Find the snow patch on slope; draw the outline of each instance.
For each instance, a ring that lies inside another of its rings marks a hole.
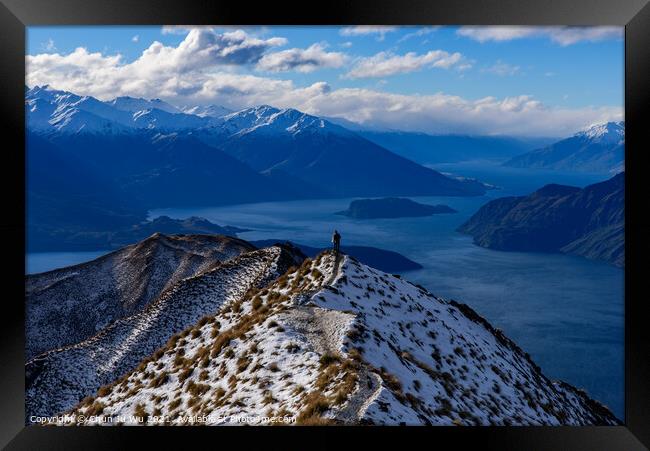
[[[26,364],[26,414],[48,416],[70,408],[85,396],[92,394],[101,386],[111,382],[135,368],[139,362],[160,347],[174,334],[197,322],[203,316],[216,314],[221,308],[239,299],[251,288],[266,285],[287,269],[288,265],[294,262],[294,257],[283,248],[273,247],[249,252],[226,262],[218,263],[200,274],[183,279],[164,291],[143,310],[116,321],[91,338],[74,345],[54,350],[37,356]]]

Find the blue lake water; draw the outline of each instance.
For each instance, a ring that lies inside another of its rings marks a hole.
[[[71,252],[45,252],[31,253],[27,254],[26,263],[26,274],[34,274],[69,266],[93,260],[109,252],[108,250],[99,250],[97,251]]]
[[[603,175],[575,174],[503,168],[481,162],[460,164],[434,165],[436,170],[477,178],[500,188],[478,198],[420,197],[411,198],[423,203],[443,203],[457,210],[457,214],[412,218],[357,220],[333,214],[346,208],[352,199],[334,199],[262,203],[220,207],[159,209],[150,212],[151,217],[166,215],[175,218],[201,216],[219,224],[243,227],[252,230],[238,235],[244,239],[286,239],[312,246],[327,246],[334,227],[341,232],[343,244],[374,246],[398,252],[423,265],[423,269],[404,273],[405,277],[428,288],[434,294],[468,304],[511,338],[538,363],[548,376],[566,381],[587,391],[591,396],[607,405],[622,420],[624,409],[624,271],[608,264],[565,255],[493,251],[473,245],[471,238],[454,231],[486,202],[499,196],[527,194],[549,182],[582,186],[606,179]],[[28,268],[51,269],[65,260],[60,256],[51,256],[51,266],[46,265],[49,257],[31,253],[28,257]],[[76,253],[79,262],[97,257]]]

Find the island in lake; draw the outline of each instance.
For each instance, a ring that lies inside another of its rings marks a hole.
[[[457,211],[445,205],[429,205],[423,204],[404,198],[388,197],[390,198],[372,199],[365,199],[355,200],[351,202],[348,209],[335,213],[357,219],[399,218],[404,217],[415,217],[428,216],[436,214],[456,213]]]

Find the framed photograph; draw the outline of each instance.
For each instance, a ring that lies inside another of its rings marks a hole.
[[[173,426],[236,426],[201,429],[203,434],[291,441],[296,433],[325,444],[339,434],[354,438],[445,439],[497,449],[646,449],[650,444],[649,345],[644,304],[647,240],[647,140],[642,118],[648,107],[650,6],[644,1],[511,2],[333,1],[310,10],[289,3],[253,4],[152,1],[5,1],[0,5],[5,156],[4,194],[9,205],[2,221],[7,261],[2,276],[7,292],[0,367],[3,389],[0,443],[10,449],[113,449],[153,430],[188,430]]]

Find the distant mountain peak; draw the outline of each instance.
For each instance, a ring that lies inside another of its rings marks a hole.
[[[142,98],[137,98],[129,96],[121,96],[105,103],[119,110],[133,112],[143,110],[158,109],[170,113],[180,113],[181,110],[170,104],[158,98],[149,100]]]
[[[625,124],[623,120],[619,122],[610,122],[593,125],[573,135],[548,146],[537,149],[521,155],[516,156],[504,163],[505,166],[592,172],[609,173],[618,173],[624,168],[625,134]]]
[[[233,113],[233,111],[225,107],[218,105],[201,105],[197,106],[188,106],[182,109],[183,113],[195,115],[201,117],[220,118],[229,114]]]
[[[260,105],[236,112],[223,117],[227,128],[232,128],[235,135],[240,136],[254,132],[263,133],[287,133],[294,136],[308,130],[313,131],[325,131],[330,133],[343,134],[354,134],[340,126],[331,123],[319,117],[308,114],[293,108],[288,108],[280,109],[267,105]]]
[[[280,111],[279,109],[270,105],[267,104],[263,104],[250,108],[250,110],[262,112],[266,113],[267,112],[275,112]]]
[[[56,91],[52,88],[51,88],[49,84],[47,84],[40,86],[36,85],[31,88],[27,87],[26,94],[27,97],[36,95],[40,93],[47,92],[51,92]]]
[[[82,97],[70,92],[55,89],[48,85],[44,85],[42,86],[35,86],[27,91],[25,95],[26,101],[31,102],[29,101],[39,100],[57,103],[57,104],[64,100],[69,100],[78,101]]]
[[[587,138],[591,140],[596,140],[602,142],[618,142],[624,140],[625,134],[625,125],[623,120],[618,122],[611,122],[596,124],[591,126],[586,129],[579,132],[575,135]]]

